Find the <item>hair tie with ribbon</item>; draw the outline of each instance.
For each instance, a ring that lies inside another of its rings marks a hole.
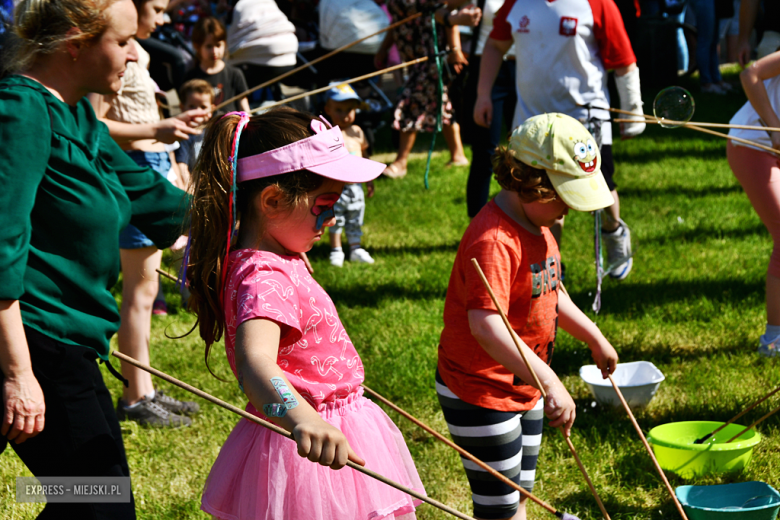
[[[236,196],[237,188],[236,175],[238,156],[238,152],[241,133],[250,120],[250,115],[242,111],[240,112],[230,112],[224,115],[223,118],[231,116],[240,116],[240,119],[236,126],[232,141],[231,150],[229,158],[229,169],[230,189],[228,200],[229,225],[227,230],[225,255],[222,265],[222,271],[219,289],[220,299],[224,302],[224,290],[229,261],[230,248],[235,229],[237,218]]]

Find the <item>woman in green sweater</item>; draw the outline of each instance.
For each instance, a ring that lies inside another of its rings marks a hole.
[[[169,247],[180,233],[186,207],[185,194],[149,168],[138,167],[115,143],[84,97],[88,92],[116,93],[127,63],[136,59],[129,43],[136,32],[136,11],[131,0],[23,0],[17,9],[15,29],[21,41],[15,64],[18,73],[0,81],[0,328],[0,369],[2,373],[3,406],[0,443],[8,441],[35,476],[130,476],[118,421],[96,360],[108,360],[109,340],[119,326],[118,308],[110,291],[119,276],[119,231],[132,222],[160,248]],[[129,503],[71,504],[49,502],[39,518],[136,518],[131,494]]]

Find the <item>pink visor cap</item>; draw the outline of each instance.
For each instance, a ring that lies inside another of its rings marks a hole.
[[[339,126],[332,127],[324,120],[312,120],[310,126],[315,135],[276,149],[256,155],[238,159],[237,181],[241,182],[283,174],[304,169],[330,179],[350,183],[363,183],[377,178],[386,168],[385,164],[360,157],[351,155],[346,148],[343,135]]]

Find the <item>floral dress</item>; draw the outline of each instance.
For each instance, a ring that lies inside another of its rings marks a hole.
[[[435,60],[431,59],[408,68],[408,78],[399,97],[394,114],[393,127],[397,130],[434,132],[436,128],[436,120],[438,105],[437,85],[439,76]],[[430,14],[424,15],[402,25],[395,29],[396,44],[403,62],[426,56],[433,56],[434,52],[432,22]],[[389,0],[387,5],[395,23],[425,8],[433,6],[437,3],[433,0]],[[452,108],[445,83],[443,90],[443,100],[442,122],[450,125],[452,118]],[[437,25],[438,46],[441,51],[446,45],[445,29],[442,25]]]

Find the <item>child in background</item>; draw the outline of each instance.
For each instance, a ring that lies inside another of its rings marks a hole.
[[[218,105],[231,98],[248,90],[247,82],[241,70],[225,63],[226,42],[227,34],[225,28],[220,21],[212,17],[204,17],[199,20],[193,28],[192,41],[197,61],[197,65],[185,75],[185,81],[193,79],[202,79],[208,82],[214,89],[214,104]],[[236,110],[249,112],[249,104],[247,98],[243,97],[221,109],[220,114]]]
[[[199,109],[207,113],[206,120],[210,119],[215,106],[214,101],[214,89],[209,83],[201,79],[193,79],[184,83],[179,92],[181,107],[183,111]],[[179,171],[179,177],[177,187],[186,191],[189,185],[190,174],[193,170],[203,142],[204,132],[180,143],[180,147],[174,152]]]
[[[780,186],[777,181],[780,170],[780,165],[776,156],[763,150],[732,141],[726,146],[729,165],[762,222],[768,230],[773,242],[773,249],[768,263],[765,283],[766,323],[764,334],[759,338],[758,354],[765,357],[780,356]],[[756,61],[741,72],[740,79],[748,100],[729,122],[734,125],[771,126],[780,125],[780,52],[775,52]],[[780,144],[780,133],[731,128],[728,135],[753,141],[776,149]]]
[[[558,324],[577,339],[587,343],[603,376],[614,371],[618,355],[596,326],[576,306],[565,292],[560,290],[560,258],[557,245],[548,228],[571,209],[593,212],[614,202],[600,170],[601,157],[593,137],[577,120],[562,114],[545,114],[531,118],[512,132],[508,148],[499,148],[494,159],[494,171],[502,190],[473,218],[460,244],[447,290],[436,378],[437,393],[453,440],[477,457],[493,466],[530,492],[533,488],[536,463],[541,442],[543,409],[553,427],[562,426],[568,436],[576,414],[574,402],[550,365]],[[464,461],[471,487],[475,517],[525,520],[525,502],[514,489],[487,476],[485,472]],[[532,377],[470,259],[478,261],[516,333],[525,343],[522,347],[547,393],[547,402],[542,402]]]
[[[190,255],[186,275],[192,293],[188,306],[198,314],[200,333],[208,348],[224,334],[227,358],[240,387],[248,398],[247,411],[275,423],[293,433],[296,443],[247,420],[240,420],[222,447],[208,478],[202,499],[202,509],[218,518],[234,520],[259,519],[353,520],[414,518],[415,502],[406,494],[354,471],[337,471],[350,459],[420,492],[423,488],[401,433],[379,407],[363,397],[364,369],[329,296],[308,273],[298,253],[308,251],[335,222],[333,208],[346,183],[366,182],[379,176],[385,165],[351,155],[345,147],[341,130],[309,115],[287,108],[273,110],[251,118],[243,113],[227,115],[211,124],[193,178]]]
[[[347,183],[335,207],[336,223],[329,231],[331,250],[329,259],[332,266],[342,267],[345,259],[341,240],[342,230],[345,232],[350,249],[349,261],[373,264],[374,260],[366,250],[361,246],[362,228],[365,210],[365,199],[362,187],[359,183]],[[349,84],[341,84],[327,91],[325,95],[326,103],[323,111],[342,131],[347,149],[353,155],[360,157],[367,157],[368,142],[362,129],[354,123],[356,116],[356,110],[362,103],[361,99]],[[370,180],[367,184],[368,198],[374,195],[374,184]]]

